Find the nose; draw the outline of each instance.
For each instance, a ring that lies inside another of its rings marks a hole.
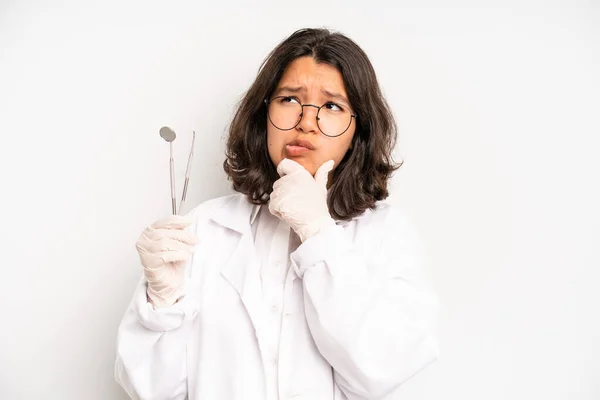
[[[311,104],[305,104],[301,106],[303,108],[301,119],[299,123],[296,128],[305,133],[319,133],[319,128],[317,122],[317,115],[320,108],[316,106]]]

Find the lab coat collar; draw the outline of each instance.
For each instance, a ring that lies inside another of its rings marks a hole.
[[[253,208],[251,217],[250,221],[250,225],[253,225],[258,213],[260,210],[261,209],[261,205],[255,205]]]
[[[211,220],[240,234],[231,239],[237,241],[230,256],[220,269],[221,274],[238,293],[254,326],[258,331],[263,318],[262,303],[262,292],[260,276],[260,266],[255,251],[251,229],[251,225],[261,206],[250,203],[245,195],[239,194],[233,196],[214,213]],[[259,339],[259,345],[263,346],[262,339]]]

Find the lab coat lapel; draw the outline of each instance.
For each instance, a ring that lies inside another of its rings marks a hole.
[[[212,219],[216,222],[234,231],[232,240],[236,241],[232,255],[221,267],[220,274],[237,290],[256,330],[260,325],[262,309],[262,290],[260,276],[260,267],[256,253],[251,228],[251,218],[256,214],[258,206],[249,203],[245,196],[237,195],[223,207],[219,209]]]

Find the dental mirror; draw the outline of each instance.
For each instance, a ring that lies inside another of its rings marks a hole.
[[[174,141],[176,139],[176,135],[174,131],[170,128],[165,126],[159,129],[161,130],[159,131],[160,135],[165,141],[170,142]]]
[[[173,149],[173,141],[175,140],[176,136],[175,132],[170,128],[165,126],[159,129],[160,136],[166,141],[169,142],[170,148],[170,180],[171,190],[172,208],[172,212],[175,216],[177,213],[175,194],[174,170]]]

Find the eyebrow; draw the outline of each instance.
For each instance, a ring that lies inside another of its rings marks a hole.
[[[306,88],[301,86],[296,87],[286,86],[282,86],[273,93],[273,98],[283,92],[297,93],[299,92],[306,91]],[[344,102],[348,105],[350,104],[348,100],[343,95],[323,89],[320,91],[328,97],[340,100]]]
[[[303,87],[295,87],[287,86],[283,86],[279,88],[273,93],[273,97],[277,96],[278,95],[283,92],[287,92],[296,93],[303,91]]]
[[[343,95],[336,93],[328,91],[328,90],[323,89],[320,91],[326,95],[326,96],[343,101],[344,102],[349,105],[350,104],[349,102]]]

